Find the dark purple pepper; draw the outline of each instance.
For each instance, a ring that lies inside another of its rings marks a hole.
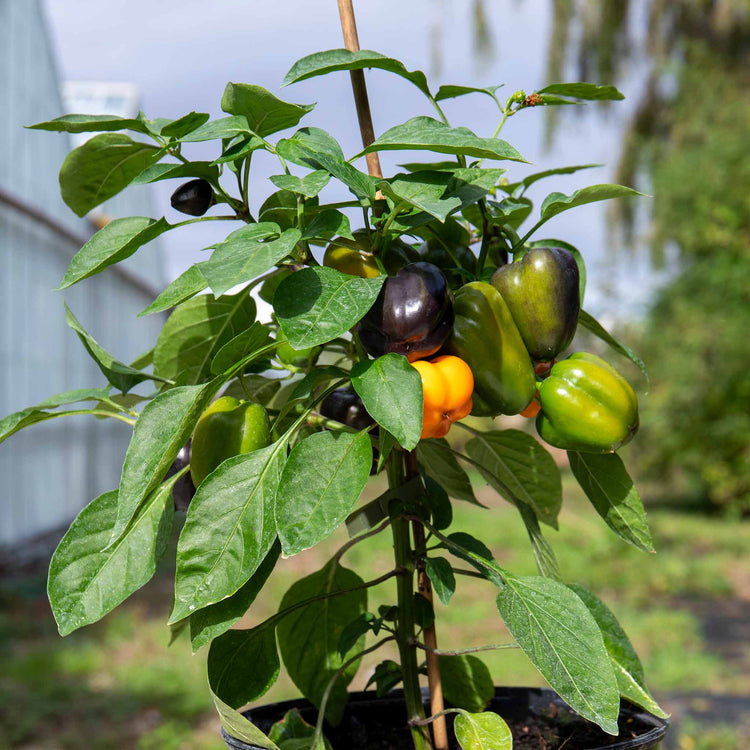
[[[189,471],[173,484],[172,495],[176,511],[187,511],[189,505],[196,491]],[[190,439],[181,449],[172,465],[165,475],[165,479],[170,477],[189,464],[190,458]]]
[[[203,179],[196,179],[185,183],[176,189],[171,197],[171,204],[174,209],[188,215],[195,216],[202,216],[214,202],[214,193],[209,183]]]

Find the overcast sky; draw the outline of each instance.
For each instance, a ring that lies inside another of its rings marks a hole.
[[[260,84],[289,101],[318,104],[302,123],[325,128],[338,138],[348,156],[361,148],[348,74],[340,73],[303,82],[279,91],[282,78],[295,60],[314,51],[343,46],[335,0],[148,0],[44,0],[63,80],[128,81],[139,86],[142,110],[150,117],[177,117],[193,109],[221,117],[219,102],[227,81]],[[550,20],[550,0],[486,0],[485,5],[494,54],[482,59],[476,54],[472,20],[473,3],[468,0],[354,0],[361,46],[401,59],[408,68],[424,70],[434,90],[442,83],[491,85],[505,83],[505,97],[520,87],[528,92],[543,86]],[[535,166],[510,165],[511,178],[544,168],[583,163],[606,163],[606,168],[538,183],[531,196],[539,200],[554,189],[568,192],[591,183],[611,181],[619,149],[621,133],[640,92],[643,69],[633,69],[620,85],[628,99],[605,110],[595,103],[574,116],[566,114],[552,151],[545,152],[542,144],[544,119],[542,110],[526,110],[508,121],[502,134]],[[599,282],[611,275],[605,210],[599,204],[562,214],[547,225],[544,235],[568,240],[584,252],[592,277]],[[371,71],[367,76],[376,134],[417,114],[432,114],[429,103],[408,83],[381,71]],[[224,222],[209,222],[197,232],[194,227],[164,235],[166,279],[171,279],[202,256],[200,251],[228,230]],[[498,114],[490,100],[477,96],[447,102],[446,111],[453,125],[466,125],[484,136],[493,133]],[[256,159],[250,199],[256,208],[274,188],[264,178],[279,171],[277,164]],[[154,214],[175,222],[180,216],[169,207],[169,195],[178,185],[164,181],[154,186]],[[633,276],[630,261],[619,260],[616,267],[629,266],[630,281],[622,283],[630,307],[644,296],[644,276]],[[392,152],[380,155],[386,176],[407,158]],[[215,158],[213,145],[194,144],[191,155]],[[598,293],[592,287],[589,308],[597,308],[605,295],[600,283]],[[347,199],[329,186],[320,198]]]

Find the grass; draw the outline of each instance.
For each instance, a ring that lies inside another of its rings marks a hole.
[[[173,560],[168,560],[156,578],[123,606],[96,625],[59,639],[45,598],[42,578],[5,581],[0,587],[0,747],[37,748],[222,748],[205,684],[205,650],[193,656],[184,637],[168,648],[169,632],[165,624],[171,601]],[[733,643],[706,641],[706,615],[719,617],[730,603],[750,599],[747,570],[739,564],[750,547],[749,524],[661,509],[649,513],[657,555],[647,555],[616,539],[567,477],[559,531],[544,530],[556,552],[564,579],[581,583],[601,597],[617,615],[640,654],[653,692],[670,708],[670,695],[682,693],[749,694],[750,654]],[[494,605],[494,591],[486,582],[461,576],[451,608],[436,603],[439,644],[445,648],[511,641]],[[499,563],[519,574],[536,573],[525,531],[514,509],[488,491],[481,495],[489,510],[454,503],[454,528],[488,540]],[[242,625],[249,628],[274,612],[284,591],[296,579],[317,569],[347,538],[342,529],[325,544],[282,562]],[[746,746],[748,729],[719,722],[714,725],[688,718],[681,724],[677,750],[730,750]],[[520,650],[502,650],[482,654],[497,683],[539,685],[543,682]],[[344,564],[369,579],[390,568],[390,540],[387,532],[354,547],[344,558]],[[362,688],[376,662],[396,655],[383,649],[365,660],[352,687]],[[371,590],[369,607],[393,603],[395,595],[391,582]],[[297,696],[294,687],[283,675],[262,702]]]

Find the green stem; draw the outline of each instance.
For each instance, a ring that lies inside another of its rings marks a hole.
[[[413,552],[411,544],[409,521],[400,516],[392,519],[392,527],[395,567],[402,571],[397,580],[398,625],[396,635],[400,658],[403,680],[404,697],[409,721],[423,719],[425,715],[421,692],[416,650],[410,643],[416,636],[414,593],[414,580],[415,568]],[[407,481],[403,453],[399,450],[394,450],[388,460],[387,469],[389,488],[395,490]],[[410,727],[415,750],[428,750],[432,745],[428,735],[415,725]]]

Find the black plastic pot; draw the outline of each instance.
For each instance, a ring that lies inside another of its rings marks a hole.
[[[623,699],[619,718],[620,736],[612,737],[576,714],[550,689],[530,688],[496,688],[495,697],[488,708],[502,716],[512,729],[515,749],[565,746],[565,750],[646,750],[656,747],[667,732],[669,721],[655,717]],[[324,733],[335,750],[409,750],[411,746],[410,734],[406,726],[406,716],[402,691],[393,691],[383,698],[376,698],[373,692],[351,693],[341,724],[337,727],[325,726]],[[248,710],[243,714],[265,733],[291,709],[296,708],[307,723],[315,724],[317,710],[307,701],[303,699],[272,704]],[[233,750],[262,750],[230,736],[222,728],[222,736],[227,746]],[[551,743],[543,745],[542,738]],[[447,720],[452,724],[452,715]]]

